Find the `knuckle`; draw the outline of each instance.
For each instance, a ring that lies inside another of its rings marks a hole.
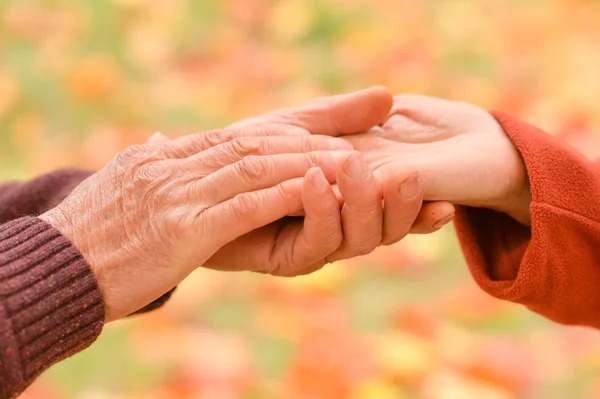
[[[313,137],[315,136],[299,136],[298,139],[298,150],[301,152],[308,152],[312,150],[313,148]]]
[[[190,146],[188,147],[198,150],[204,149],[210,145],[206,137],[207,134],[211,134],[208,132],[206,133],[198,133],[194,134],[189,137],[190,141]]]
[[[285,184],[281,183],[275,186],[275,189],[277,193],[277,195],[281,197],[285,201],[289,200],[293,198],[293,194],[290,190]]]
[[[271,151],[271,140],[267,137],[260,137],[258,141],[254,141],[254,150],[256,154],[260,154],[265,155],[270,153]]]
[[[247,156],[240,161],[236,163],[237,171],[241,177],[248,181],[254,181],[259,180],[267,174],[271,168],[271,164],[266,158],[255,156]]]
[[[159,162],[149,163],[151,164],[142,165],[134,170],[132,178],[135,185],[146,185],[151,183],[155,183],[166,179],[171,174],[169,168],[164,164]]]
[[[318,167],[320,164],[320,157],[318,153],[316,152],[306,152],[304,156],[306,161],[309,168]]]
[[[251,138],[237,138],[228,142],[228,150],[235,155],[241,158],[251,155],[255,155],[261,153],[261,141],[258,141]]]
[[[204,137],[205,133],[195,133],[185,136],[185,141],[173,144],[169,143],[162,145],[161,152],[168,158],[174,159],[192,156],[206,149],[207,145]]]
[[[270,134],[271,130],[271,129],[266,126],[268,125],[262,124],[258,125],[253,126],[253,134],[256,136],[267,136]]]
[[[246,218],[253,213],[259,208],[260,202],[258,196],[254,193],[242,193],[244,194],[239,194],[232,199],[230,203],[230,210],[234,216],[240,219]]]
[[[222,144],[231,140],[234,134],[231,130],[221,129],[214,129],[216,130],[211,130],[199,135],[199,140],[201,140],[206,147],[206,148],[210,148]]]
[[[142,145],[133,145],[128,147],[123,151],[117,155],[115,159],[117,164],[123,166],[131,164],[143,158],[147,155],[147,151],[146,146]]]

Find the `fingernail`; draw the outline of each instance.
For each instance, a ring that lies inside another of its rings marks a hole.
[[[437,221],[433,226],[434,229],[439,229],[448,223],[453,219],[455,215],[454,213],[450,213],[443,218]]]
[[[329,185],[329,183],[325,177],[321,169],[319,168],[315,168],[310,171],[311,175],[310,174],[309,179],[312,185],[320,191],[325,191],[325,190]]]
[[[348,141],[344,139],[338,138],[329,138],[328,141],[332,149],[341,149],[352,150],[353,148],[352,144]]]
[[[362,157],[359,153],[354,153],[347,159],[344,165],[344,170],[348,176],[355,180],[360,180],[358,181],[366,180],[369,176],[369,169]]]
[[[420,194],[421,190],[421,178],[419,172],[401,183],[399,190],[401,195],[401,196],[407,199],[411,199],[416,197]]]

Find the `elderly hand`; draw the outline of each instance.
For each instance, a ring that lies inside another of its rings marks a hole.
[[[423,209],[421,217],[428,217],[433,211],[441,216],[435,226],[440,226],[452,219],[453,207],[450,203],[478,207],[484,207],[507,213],[524,224],[530,223],[529,208],[531,197],[526,170],[520,155],[501,127],[490,113],[470,104],[417,95],[400,95],[395,98],[391,113],[386,122],[364,134],[346,136],[356,149],[362,152],[375,173],[382,178],[409,164],[421,173],[425,201],[448,201],[430,203]]]
[[[176,285],[191,272],[211,258],[219,248],[245,234],[304,208],[307,213],[306,233],[297,229],[297,240],[311,240],[314,228],[310,221],[325,218],[332,234],[336,233],[335,219],[339,212],[337,200],[327,181],[334,181],[336,166],[333,150],[349,148],[343,140],[332,141],[330,137],[301,135],[283,126],[265,126],[260,129],[225,130],[193,135],[167,142],[133,146],[117,156],[109,165],[85,181],[60,205],[40,217],[55,226],[73,242],[89,262],[97,278],[105,301],[107,322],[128,315],[149,303]],[[250,262],[245,267],[251,271],[257,264]],[[294,274],[296,270],[286,269],[278,272]],[[242,262],[233,268],[242,269]]]
[[[134,146],[118,156],[107,167],[84,182],[61,205],[40,217],[60,229],[79,248],[96,273],[106,306],[106,321],[122,317],[142,307],[173,287],[200,265],[221,270],[248,270],[288,276],[311,272],[330,261],[368,252],[384,237],[404,234],[404,224],[383,224],[389,218],[382,215],[382,190],[359,153],[348,151],[347,141],[323,136],[311,136],[308,132],[348,133],[364,131],[385,120],[392,102],[388,93],[376,89],[317,101],[295,109],[276,111],[277,118],[263,117],[225,129],[171,140],[159,139],[142,146]],[[395,209],[405,209],[408,227],[421,206],[421,192],[415,189],[407,198],[401,196],[397,186],[391,183],[383,187],[387,203],[396,203]],[[346,202],[340,216],[338,201],[329,184],[337,179]],[[286,216],[305,211],[304,221]]]

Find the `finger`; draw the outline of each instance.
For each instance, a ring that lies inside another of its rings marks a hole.
[[[409,232],[412,234],[428,234],[437,231],[453,220],[455,213],[455,207],[451,202],[439,201],[437,202],[428,202],[424,204],[418,216],[412,226]]]
[[[422,205],[423,193],[420,174],[415,169],[409,168],[405,168],[380,176],[383,187],[384,195],[384,209],[382,245],[390,245],[400,240],[406,236],[418,215]]]
[[[165,144],[162,148],[162,153],[169,158],[178,159],[192,156],[213,147],[230,141],[236,139],[244,137],[281,136],[306,136],[310,133],[300,127],[272,123],[238,128],[218,129],[205,132],[192,134],[172,140]]]
[[[146,143],[155,146],[159,146],[169,141],[170,139],[169,137],[159,132],[156,132],[150,137]]]
[[[277,110],[258,117],[239,122],[231,126],[238,128],[264,123],[277,123],[286,124],[303,128],[314,134],[322,134],[336,136],[363,132],[376,125],[384,123],[388,116],[392,105],[393,99],[388,89],[384,87],[378,86],[364,90],[347,94],[321,98],[309,102],[299,107]]]
[[[250,232],[274,222],[302,208],[302,192],[304,179],[300,177],[285,181],[275,186],[255,191],[241,193],[229,200],[222,202],[199,213],[196,218],[196,222],[200,236],[204,236],[211,241],[209,245],[217,250],[226,244]]]
[[[339,187],[337,184],[331,184],[331,188],[336,198],[338,205],[338,209],[341,210],[343,206],[344,202],[344,200],[340,192]],[[304,209],[302,209],[288,216],[299,217],[304,217],[305,215]]]
[[[303,154],[282,154],[266,156],[249,156],[234,164],[229,165],[201,179],[192,180],[191,195],[199,201],[209,200],[211,205],[231,199],[239,194],[274,186],[286,180],[304,176],[308,170],[314,167],[321,168],[330,182],[335,181],[336,156],[343,156],[348,153],[343,151],[338,154],[326,151],[317,151]]]
[[[314,272],[324,266],[326,257],[338,249],[342,241],[342,231],[339,206],[336,198],[327,179],[321,170],[317,168],[312,168],[307,173],[303,181],[302,201],[305,212],[304,225],[291,244],[284,241],[273,251],[277,259],[272,263],[279,266],[270,274],[286,276],[294,276]]]
[[[352,149],[352,145],[344,139],[318,135],[309,135],[307,136],[282,136],[260,137],[245,137],[237,138],[211,148],[196,155],[189,157],[178,163],[182,171],[190,173],[201,171],[206,175],[214,172],[228,165],[233,164],[248,156],[300,153],[305,153],[322,150],[347,150]]]
[[[342,208],[343,241],[338,250],[328,258],[329,262],[370,253],[378,246],[382,238],[383,211],[381,190],[378,182],[371,172],[360,153],[354,151],[345,161],[342,168],[337,168],[336,179],[345,203]]]

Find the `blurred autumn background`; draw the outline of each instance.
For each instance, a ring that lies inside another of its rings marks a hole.
[[[600,2],[579,0],[177,0],[155,1],[131,0],[0,0],[0,180],[25,179],[66,165],[98,169],[125,146],[144,141],[156,130],[175,136],[217,127],[277,107],[294,105],[314,97],[382,84],[397,92],[417,92],[463,100],[512,113],[572,142],[591,156],[600,154],[596,139],[600,124]],[[158,312],[109,325],[95,346],[48,371],[23,397],[33,399],[163,399],[176,398],[241,399],[423,399],[600,398],[600,334],[588,329],[559,327],[517,306],[493,300],[479,290],[468,275],[451,227],[433,235],[413,238],[364,258],[332,265],[311,276],[287,280],[247,274],[222,274],[200,270],[181,286],[169,304]]]

